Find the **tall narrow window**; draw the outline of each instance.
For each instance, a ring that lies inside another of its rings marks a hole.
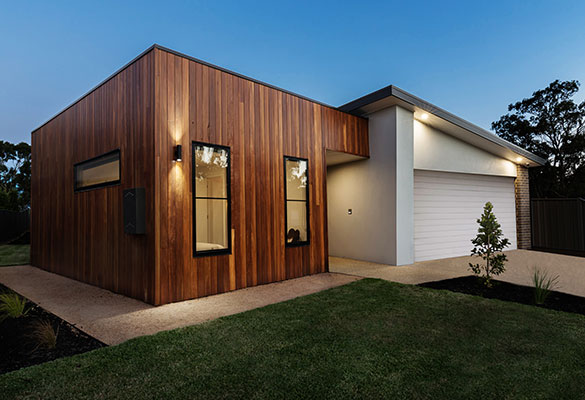
[[[194,214],[194,255],[225,254],[231,252],[230,217],[230,151],[228,147],[193,142]]]
[[[120,150],[116,150],[79,163],[74,165],[74,174],[75,178],[74,185],[74,190],[79,191],[93,189],[106,186],[120,184]]]
[[[291,246],[309,244],[309,212],[308,169],[308,160],[291,157],[285,157],[285,176],[286,182],[285,187],[286,245]]]

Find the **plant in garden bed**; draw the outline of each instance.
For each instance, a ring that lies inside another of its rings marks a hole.
[[[0,295],[0,322],[7,318],[20,318],[26,316],[31,308],[26,306],[27,300],[15,293],[4,293]]]
[[[11,294],[11,297],[2,297],[11,300],[1,302],[1,304],[11,304],[7,308],[16,310],[16,312],[10,312],[13,318],[6,317],[6,313],[2,312],[4,321],[0,321],[0,377],[5,373],[18,369],[93,350],[104,346],[104,344],[81,331],[65,321],[13,292],[8,288],[0,284],[0,293]],[[1,387],[0,389],[0,398],[6,397]],[[40,396],[44,398],[51,396]]]
[[[33,351],[35,351],[40,348],[49,349],[54,349],[57,344],[57,339],[59,330],[59,326],[55,331],[51,322],[47,320],[42,320],[34,323],[32,332],[30,336],[36,343],[37,345]]]
[[[533,280],[534,288],[534,300],[535,304],[540,305],[544,304],[546,300],[552,291],[557,287],[558,283],[559,275],[552,276],[548,274],[548,272],[540,270],[539,268],[535,268],[532,276]]]
[[[499,275],[505,271],[505,263],[508,257],[502,252],[510,243],[508,239],[503,237],[501,226],[498,222],[493,210],[493,206],[490,202],[486,202],[483,213],[477,221],[479,225],[477,236],[471,241],[474,246],[470,255],[480,257],[484,262],[483,264],[477,263],[469,263],[469,266],[473,273],[481,277],[486,287],[492,287],[491,279],[493,275]]]

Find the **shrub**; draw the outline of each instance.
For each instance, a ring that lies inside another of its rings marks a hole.
[[[474,274],[481,276],[486,286],[491,288],[491,279],[492,275],[499,275],[505,271],[505,263],[508,257],[502,252],[504,248],[508,246],[510,242],[507,238],[503,238],[503,233],[499,224],[493,212],[493,206],[490,202],[486,202],[483,213],[477,221],[479,225],[477,236],[471,241],[474,246],[470,255],[480,257],[484,260],[484,264],[479,263],[475,264],[469,263],[470,268]]]
[[[57,342],[57,338],[59,329],[55,330],[52,325],[50,321],[46,320],[42,320],[37,322],[33,325],[33,329],[31,334],[31,338],[35,341],[37,345],[33,351],[37,350],[38,348],[53,349],[56,347]]]
[[[30,310],[30,308],[26,306],[27,300],[15,293],[4,293],[0,295],[0,322],[7,318],[18,318],[26,316]]]
[[[558,283],[559,275],[553,276],[549,275],[548,272],[535,268],[532,276],[533,280],[534,288],[534,300],[535,304],[540,305],[544,304],[551,291],[552,291],[557,287]]]

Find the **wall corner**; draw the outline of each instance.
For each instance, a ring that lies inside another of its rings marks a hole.
[[[396,265],[408,265],[414,263],[414,112],[395,105],[395,129],[396,151],[395,155],[396,169],[396,192]]]

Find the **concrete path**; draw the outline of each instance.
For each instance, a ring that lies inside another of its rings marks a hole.
[[[195,324],[321,291],[330,288],[346,284],[359,279],[354,276],[330,273],[320,274],[249,288],[212,296],[155,307],[133,299],[123,296],[30,266],[0,267],[0,282],[25,297],[101,341],[110,345],[117,344],[132,338]]]
[[[420,262],[406,266],[392,266],[342,258],[330,257],[330,271],[364,277],[378,278],[408,284],[416,284],[469,275],[473,274],[468,269],[469,262],[477,262],[471,257],[466,256],[446,259]],[[511,283],[532,286],[532,275],[535,267],[547,271],[550,275],[559,275],[559,282],[555,290],[567,293],[585,297],[585,258],[524,250],[506,251],[509,260],[506,266],[506,272],[496,278]]]

